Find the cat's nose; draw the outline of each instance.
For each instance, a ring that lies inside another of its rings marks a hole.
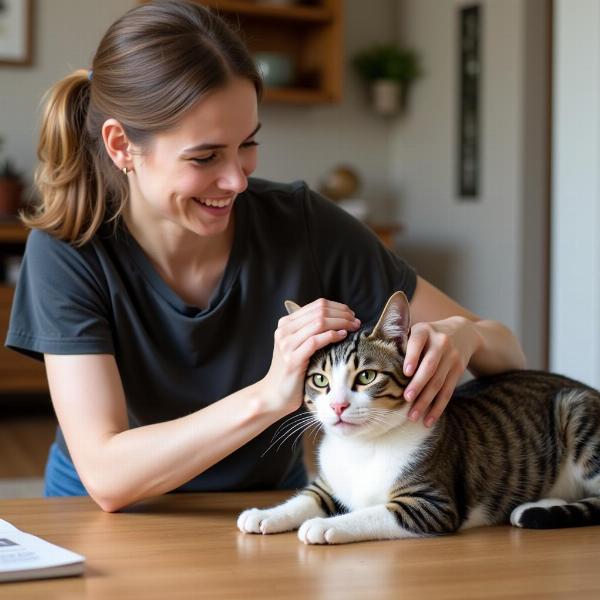
[[[338,417],[348,408],[349,404],[349,402],[344,402],[340,403],[330,403],[330,406],[335,413]]]

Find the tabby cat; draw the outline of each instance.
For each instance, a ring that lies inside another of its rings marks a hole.
[[[600,524],[600,392],[565,377],[544,372],[518,371],[476,379],[458,387],[441,418],[430,428],[407,419],[409,405],[402,397],[409,380],[401,372],[409,329],[408,301],[401,291],[391,296],[374,330],[359,330],[342,341],[319,351],[312,357],[305,380],[305,403],[312,416],[321,423],[325,435],[319,449],[319,477],[297,495],[277,507],[245,510],[238,518],[238,527],[242,532],[267,534],[299,529],[299,539],[308,544],[333,544],[375,539],[389,539],[445,534],[471,527],[511,522],[514,526],[530,528],[555,528]]]

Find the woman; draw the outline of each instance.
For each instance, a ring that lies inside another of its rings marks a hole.
[[[301,407],[305,367],[314,351],[375,320],[389,294],[400,288],[410,297],[414,323],[407,352],[406,371],[414,376],[405,396],[414,403],[412,419],[425,418],[428,426],[440,415],[465,367],[480,375],[524,366],[520,345],[503,325],[477,318],[422,279],[378,242],[368,230],[301,183],[285,185],[248,178],[256,167],[260,78],[243,44],[221,20],[193,3],[166,1],[138,5],[111,26],[98,47],[91,72],[78,71],[56,84],[49,94],[42,125],[36,181],[42,200],[37,212],[26,219],[30,233],[12,313],[6,345],[45,361],[51,396],[60,426],[46,468],[46,495],[90,494],[103,510],[114,511],[143,498],[176,490],[223,490],[301,487],[305,478],[301,455],[288,444],[263,456],[280,420]],[[283,301],[289,297],[304,307],[284,317]]]

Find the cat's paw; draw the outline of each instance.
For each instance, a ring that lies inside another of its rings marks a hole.
[[[532,502],[524,503],[516,507],[511,513],[510,520],[513,526],[524,528],[542,528],[551,527],[551,513],[545,509],[555,506],[561,506],[567,504],[566,500],[547,498]]]
[[[291,514],[283,509],[277,507],[270,509],[249,509],[241,513],[237,521],[237,525],[239,530],[245,533],[251,533],[270,534],[294,530],[298,527],[297,519]]]
[[[302,524],[298,532],[299,539],[306,544],[338,544],[356,541],[356,536],[339,522],[334,516],[330,518],[313,518],[306,521]]]

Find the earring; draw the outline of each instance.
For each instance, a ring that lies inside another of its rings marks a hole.
[[[126,175],[130,172],[127,167],[123,167],[122,172]]]

